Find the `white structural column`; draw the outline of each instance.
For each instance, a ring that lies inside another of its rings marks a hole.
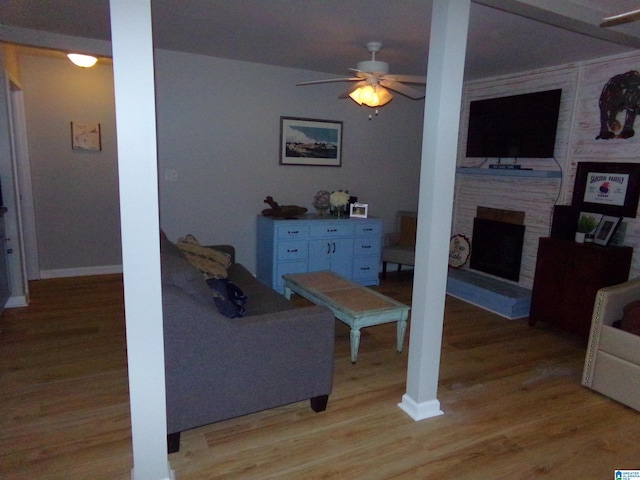
[[[418,223],[407,380],[407,390],[398,406],[416,421],[442,414],[437,395],[447,274],[450,230],[453,206],[453,198],[461,100],[470,6],[470,0],[434,0],[433,5],[426,90],[418,213]]]
[[[133,452],[132,480],[163,480],[173,477],[167,459],[165,384],[159,241],[159,216],[152,29],[150,0],[110,0],[117,132],[123,267]]]

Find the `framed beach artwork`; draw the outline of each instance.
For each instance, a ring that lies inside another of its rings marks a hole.
[[[310,119],[282,116],[280,120],[280,165],[287,165],[329,166],[340,167],[342,159],[342,131],[343,123],[338,121]]]

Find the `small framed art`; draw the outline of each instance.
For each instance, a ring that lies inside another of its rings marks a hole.
[[[72,149],[76,150],[101,151],[101,144],[100,123],[93,123],[75,122],[71,121],[71,129]]]
[[[359,218],[367,218],[368,214],[368,204],[360,203],[352,203],[350,206],[350,217]]]
[[[621,217],[606,216],[605,214],[602,218],[595,232],[594,237],[594,243],[603,246],[607,246],[611,239],[613,235],[621,220]]]

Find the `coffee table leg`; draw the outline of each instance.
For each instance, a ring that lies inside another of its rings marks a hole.
[[[291,298],[292,290],[285,284],[284,290],[284,294],[285,298],[289,300]]]
[[[405,332],[407,323],[406,320],[399,320],[397,323],[397,351],[398,353],[402,352],[403,345]]]
[[[352,364],[355,364],[357,358],[359,346],[360,338],[360,329],[351,329],[350,333],[351,353],[351,360]]]

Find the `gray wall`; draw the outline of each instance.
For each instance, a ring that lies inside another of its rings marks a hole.
[[[319,73],[159,50],[156,54],[156,75],[161,206],[161,224],[171,239],[191,232],[203,243],[231,243],[236,246],[240,260],[253,270],[255,263],[256,215],[269,206],[262,202],[268,194],[282,205],[293,204],[311,208],[313,197],[318,190],[345,189],[370,205],[370,215],[383,217],[386,229],[391,230],[395,209],[417,209],[417,199],[423,101],[411,101],[398,95],[371,120],[367,117],[373,110],[336,97],[347,85],[337,84],[297,87],[296,82],[324,77]],[[343,163],[341,168],[278,165],[280,115],[343,121]],[[165,181],[165,170],[177,170],[177,182]]]
[[[231,243],[236,246],[239,259],[253,270],[255,266],[255,217],[265,208],[264,197],[271,195],[281,204],[295,204],[310,208],[316,190],[346,189],[370,205],[369,214],[383,218],[386,231],[391,231],[396,209],[416,209],[424,101],[413,101],[398,95],[371,120],[367,117],[373,110],[336,97],[347,87],[343,84],[296,87],[296,82],[335,75],[166,51],[156,51],[156,74],[161,224],[172,240],[191,232],[203,243]],[[27,110],[28,130],[34,188],[41,269],[55,272],[103,270],[105,266],[120,264],[120,248],[112,75],[111,66],[80,70],[63,59],[22,56],[21,63]],[[278,165],[280,115],[343,121],[343,165],[339,168]],[[69,121],[101,122],[103,151],[99,153],[73,152],[70,147]],[[176,170],[178,181],[166,181],[166,170]]]
[[[112,67],[108,64],[88,69],[78,68],[65,59],[22,55],[20,61],[27,122],[27,133],[34,198],[40,269],[46,277],[48,272],[63,270],[83,271],[88,268],[121,265],[115,116]],[[71,149],[70,121],[100,123],[102,132],[102,151],[98,152]]]

